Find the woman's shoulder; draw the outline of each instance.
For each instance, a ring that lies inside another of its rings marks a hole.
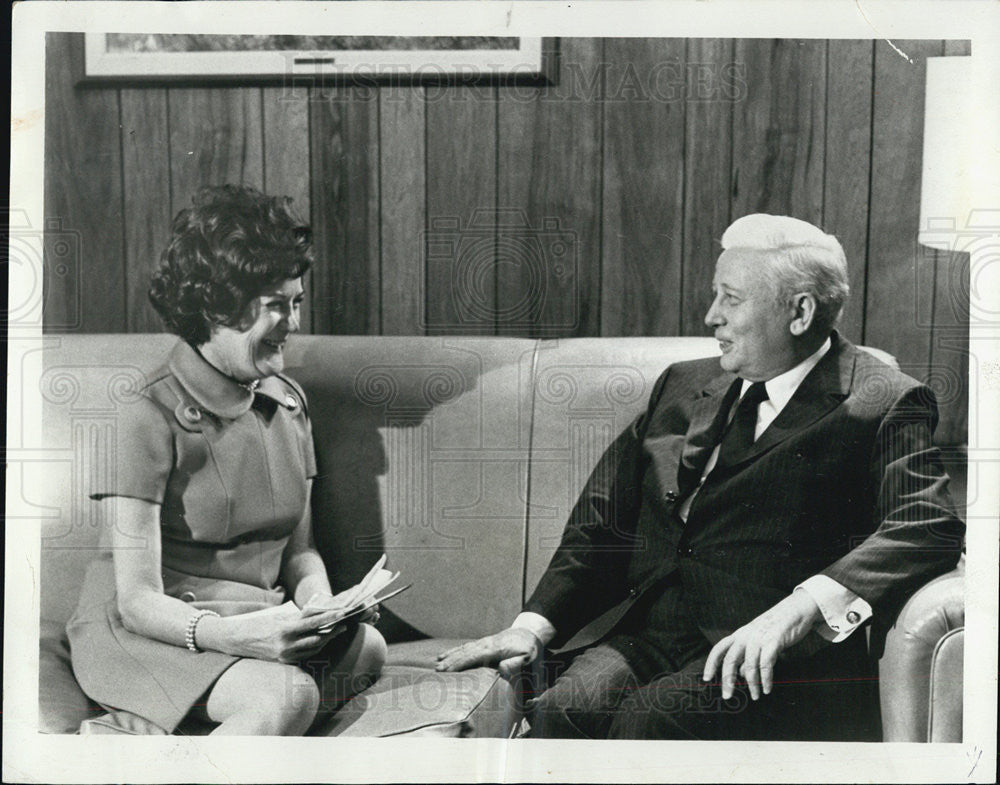
[[[180,427],[189,430],[197,430],[200,417],[195,401],[188,395],[168,365],[164,363],[151,373],[147,374],[144,384],[127,400],[119,412],[127,426],[144,431],[170,431]]]
[[[293,414],[298,413],[308,418],[308,405],[306,395],[303,389],[294,379],[283,373],[279,373],[263,380],[257,391],[270,397]]]

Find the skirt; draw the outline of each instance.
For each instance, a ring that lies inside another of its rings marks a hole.
[[[195,652],[129,632],[124,626],[118,610],[112,561],[109,555],[96,560],[88,570],[77,610],[67,625],[73,670],[82,689],[91,699],[108,708],[124,709],[147,719],[172,733],[181,721],[208,692],[222,674],[241,658],[212,651]]]

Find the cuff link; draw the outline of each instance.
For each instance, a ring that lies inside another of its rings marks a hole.
[[[851,610],[847,612],[846,617],[847,621],[851,624],[857,624],[860,622],[861,618],[860,614],[857,611]]]
[[[290,394],[286,396],[286,403],[289,408],[293,409],[297,408],[298,404],[297,400],[294,396]]]

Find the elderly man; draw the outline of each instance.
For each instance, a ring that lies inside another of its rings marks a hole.
[[[846,262],[839,241],[806,222],[787,217],[754,214],[737,220],[724,234],[713,282],[714,299],[705,319],[721,346],[722,357],[675,364],[661,374],[645,412],[608,448],[580,496],[547,571],[511,628],[441,654],[438,669],[451,671],[489,662],[509,676],[539,657],[543,647],[558,648],[556,680],[532,702],[532,735],[549,737],[723,739],[877,739],[877,693],[865,633],[858,628],[871,623],[871,647],[877,652],[902,603],[921,584],[955,566],[965,526],[954,514],[939,456],[930,441],[938,415],[930,389],[854,347],[834,330],[848,292]]]

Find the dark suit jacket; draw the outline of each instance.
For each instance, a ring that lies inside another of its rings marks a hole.
[[[655,385],[647,410],[615,441],[600,460],[572,512],[557,552],[525,607],[550,619],[558,632],[552,646],[569,649],[596,643],[639,596],[672,572],[682,582],[688,604],[707,639],[713,643],[777,603],[806,578],[822,572],[857,593],[874,607],[872,647],[878,654],[884,634],[908,596],[923,583],[953,567],[960,553],[965,524],[956,517],[947,490],[948,479],[930,439],[937,422],[936,400],[928,387],[879,361],[834,333],[832,348],[806,378],[782,412],[754,444],[726,470],[713,470],[694,500],[685,526],[674,513],[689,489],[679,486],[679,467],[684,464],[695,478],[717,441],[736,392],[734,375],[721,371],[717,357],[669,366]],[[808,637],[798,652],[815,652],[819,636]]]

